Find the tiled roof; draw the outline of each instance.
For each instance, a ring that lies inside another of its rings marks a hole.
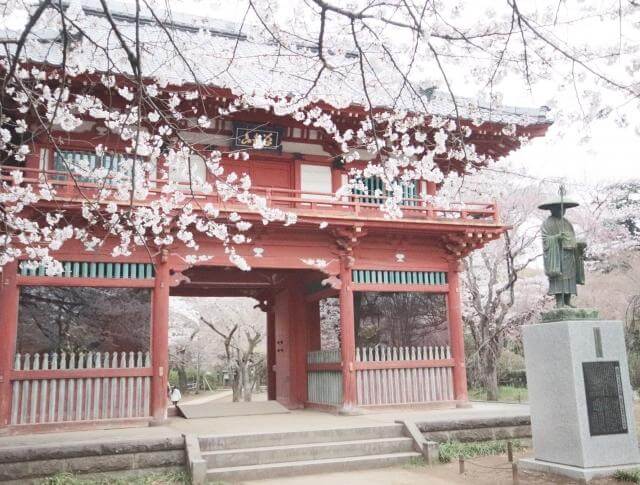
[[[165,32],[147,10],[143,10],[140,31],[142,42],[142,67],[145,75],[174,84],[194,81],[192,69],[200,83],[229,89],[235,94],[303,95],[312,85],[321,63],[315,54],[303,46],[288,50],[281,48],[273,41],[256,34],[246,27],[239,36],[239,25],[214,19],[157,11],[157,15],[165,24],[181,54],[188,61],[189,67],[171,45]],[[90,69],[105,72],[113,61],[117,70],[130,74],[131,68],[97,0],[83,0],[67,3],[68,13],[92,41],[82,36],[67,62],[81,72]],[[358,64],[353,57],[347,54],[341,58],[340,66],[332,70],[325,69],[309,97],[313,100],[321,100],[339,109],[352,105],[366,105]],[[550,122],[544,110],[509,107],[491,108],[468,99],[457,98],[458,109],[462,117],[473,120],[515,124],[525,126]],[[53,41],[59,38],[61,27],[57,12],[50,10],[37,24],[33,38],[25,47],[24,53],[30,60],[58,65],[62,62],[62,43]],[[368,73],[371,84],[368,88],[373,104],[380,107],[392,107],[401,80],[383,61],[371,56],[370,61],[378,76]],[[426,107],[429,113],[442,116],[455,116],[454,104],[447,92],[433,91],[418,98],[405,90],[395,106],[414,112],[424,112]],[[125,38],[135,40],[134,5],[109,0],[108,4],[114,19]],[[0,30],[0,37],[15,37],[18,33]],[[98,46],[110,46],[109,56]]]

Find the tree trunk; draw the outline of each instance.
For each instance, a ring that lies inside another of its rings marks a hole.
[[[196,367],[195,386],[195,394],[199,394],[201,387],[201,358],[199,350],[197,353]]]
[[[232,402],[239,402],[241,397],[242,391],[241,368],[237,367],[234,372],[232,382]]]
[[[243,383],[244,401],[249,403],[252,399],[252,388],[250,380],[250,371],[249,366],[245,364],[243,374]]]
[[[497,372],[497,364],[498,354],[490,343],[484,347],[484,349],[480,352],[481,360],[481,379],[483,386],[487,393],[487,401],[497,401],[499,397],[498,379]]]
[[[181,366],[176,368],[178,376],[178,387],[181,392],[181,393],[185,393],[187,389],[188,382],[187,375],[186,371],[184,367]]]

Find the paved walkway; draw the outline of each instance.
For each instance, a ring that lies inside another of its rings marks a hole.
[[[209,394],[200,397],[196,397],[184,399],[180,402],[188,403],[189,405],[194,404],[199,404],[225,399],[233,395],[231,390],[221,390],[219,391],[215,391]]]
[[[300,431],[348,427],[361,427],[379,424],[388,424],[400,419],[407,419],[416,422],[423,422],[460,419],[520,416],[529,414],[529,406],[521,404],[482,403],[473,403],[471,408],[466,408],[431,410],[396,410],[370,411],[360,415],[352,416],[343,416],[310,409],[294,410],[287,414],[264,415],[247,417],[239,416],[195,419],[171,418],[169,422],[170,427],[181,432],[201,435],[287,431]]]
[[[410,419],[416,422],[455,419],[462,419],[474,417],[504,417],[530,414],[528,406],[520,404],[474,403],[472,408],[432,410],[400,410],[369,412],[355,416],[343,416],[309,409],[293,411],[287,414],[282,414],[193,419],[189,420],[182,418],[170,418],[166,426],[83,431],[38,434],[0,437],[0,447],[27,446],[62,443],[79,442],[112,441],[164,436],[169,437],[178,436],[182,433],[201,435],[271,432],[280,431],[298,431],[347,427],[359,427],[392,423],[399,419]]]

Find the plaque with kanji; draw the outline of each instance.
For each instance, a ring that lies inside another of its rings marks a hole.
[[[234,148],[242,148],[256,150],[264,150],[282,152],[282,144],[283,128],[267,124],[261,124],[239,123],[235,122],[233,128],[233,142]]]
[[[583,362],[583,369],[589,425],[591,436],[628,433],[628,429],[619,361],[600,361],[598,362]]]

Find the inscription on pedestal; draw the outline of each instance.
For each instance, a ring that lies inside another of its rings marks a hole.
[[[628,432],[625,406],[619,361],[600,361],[598,362],[583,362],[583,368],[589,424],[591,436],[613,434],[620,434]]]

